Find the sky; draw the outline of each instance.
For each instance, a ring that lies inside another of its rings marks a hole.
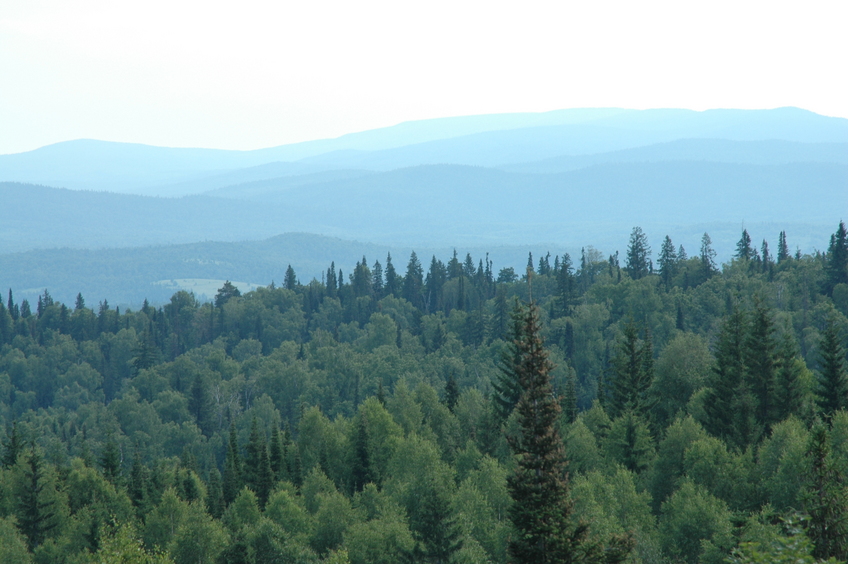
[[[701,1],[473,2],[431,0],[427,2],[244,0],[239,2],[159,0],[0,0],[0,154],[20,152],[61,141],[88,138],[176,147],[202,147],[245,150],[328,137],[420,119],[473,114],[544,111],[575,107],[680,108],[692,109],[801,107],[821,114],[848,118],[848,75],[846,69],[848,5],[843,0],[794,2]]]

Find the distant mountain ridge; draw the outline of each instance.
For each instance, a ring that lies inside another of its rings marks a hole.
[[[0,155],[0,181],[14,181],[78,189],[86,189],[165,196],[189,195],[242,182],[265,179],[256,177],[262,167],[276,168],[275,176],[312,173],[349,168],[384,170],[426,164],[461,164],[485,166],[503,166],[558,157],[604,153],[690,138],[711,138],[742,141],[780,140],[804,143],[848,143],[848,119],[830,118],[795,108],[768,110],[633,110],[611,109],[577,109],[538,113],[467,116],[416,121],[339,137],[250,151],[168,148],[90,140],[69,141],[18,154]]]

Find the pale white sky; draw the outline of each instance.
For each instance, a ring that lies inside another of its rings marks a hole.
[[[469,114],[549,110],[574,107],[768,108],[793,105],[831,116],[848,117],[848,4],[844,0],[792,2],[686,1],[472,2],[430,0],[426,2],[318,1],[41,0],[0,0],[0,154],[23,151],[63,140],[89,138],[163,145],[250,149],[326,137],[418,119]]]

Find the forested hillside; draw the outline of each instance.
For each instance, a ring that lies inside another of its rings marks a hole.
[[[13,287],[0,307],[0,563],[306,563],[705,562],[807,562],[848,560],[848,358],[848,233],[841,222],[820,253],[792,252],[791,232],[760,243],[742,231],[733,260],[719,266],[708,234],[697,249],[685,249],[667,237],[659,249],[651,249],[643,230],[634,227],[626,253],[604,256],[590,248],[579,256],[529,255],[526,270],[495,269],[488,256],[364,257],[353,266],[330,264],[320,280],[299,280],[291,266],[278,284],[243,293],[227,282],[209,304],[181,291],[160,308],[116,309],[100,296],[78,296],[74,304],[58,303],[45,290],[36,303],[16,300]]]

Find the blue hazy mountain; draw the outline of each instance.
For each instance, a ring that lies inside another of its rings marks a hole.
[[[701,112],[686,110],[625,110],[615,109],[569,110],[541,113],[470,116],[419,121],[327,139],[252,151],[231,151],[153,147],[144,145],[85,140],[65,142],[24,153],[0,156],[0,181],[24,182],[71,188],[170,196],[201,192],[234,184],[283,176],[343,169],[387,170],[424,164],[459,164],[489,166],[502,166],[557,157],[596,154],[691,138],[715,138],[733,140],[779,140],[809,143],[848,143],[848,120],[822,116],[792,107],[773,110],[713,110]]]
[[[638,224],[658,238],[679,228],[724,223],[740,227],[751,223],[806,224],[828,234],[848,209],[848,165],[831,163],[797,163],[770,165],[689,161],[648,163],[609,163],[556,174],[532,174],[458,165],[428,165],[375,173],[348,172],[349,176],[328,179],[298,186],[291,178],[240,186],[237,199],[205,196],[162,198],[88,191],[78,191],[12,183],[0,184],[0,198],[4,203],[0,217],[0,253],[54,247],[95,248],[184,243],[207,240],[232,241],[267,238],[284,232],[302,231],[387,245],[474,246],[554,242],[566,247],[590,244],[605,248],[618,248],[631,227]]]

